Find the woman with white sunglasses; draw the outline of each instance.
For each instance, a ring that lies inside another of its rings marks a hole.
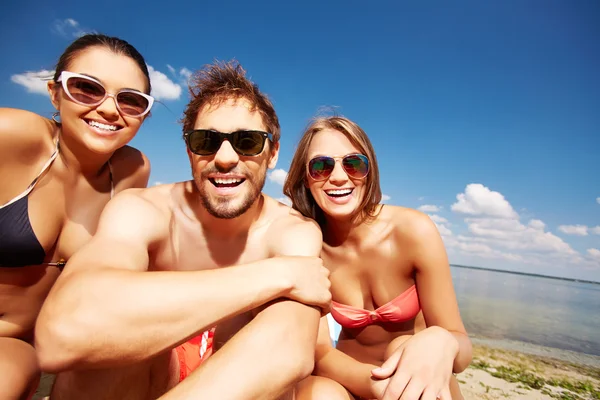
[[[40,373],[33,345],[35,322],[42,304],[65,263],[76,251],[90,240],[97,227],[101,211],[114,194],[128,188],[146,187],[151,167],[146,157],[139,151],[127,145],[137,133],[153,104],[149,74],[144,58],[134,47],[119,38],[90,34],[78,38],[65,51],[59,59],[53,80],[47,83],[51,101],[57,111],[51,120],[24,110],[0,109],[0,245],[0,399],[29,399],[36,388]]]

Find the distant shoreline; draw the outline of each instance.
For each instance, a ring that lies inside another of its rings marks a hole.
[[[582,283],[586,283],[600,285],[600,282],[575,278],[560,277],[556,276],[524,272],[515,271],[498,269],[481,267],[469,266],[462,265],[456,264],[450,264],[451,267],[463,268],[468,269],[477,270],[488,271],[518,275],[545,278],[566,281]]]

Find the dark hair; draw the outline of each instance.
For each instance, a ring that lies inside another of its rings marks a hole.
[[[369,171],[365,182],[366,193],[353,217],[354,222],[358,223],[367,222],[376,217],[378,212],[378,206],[382,198],[379,176],[378,164],[373,146],[366,133],[361,129],[359,125],[349,119],[342,116],[330,116],[326,117],[315,117],[303,133],[291,162],[290,168],[285,181],[283,189],[284,194],[292,200],[292,207],[305,216],[314,219],[324,229],[325,215],[314,199],[309,189],[305,185],[307,178],[308,149],[315,135],[320,132],[328,129],[337,131],[345,135],[351,143],[359,149],[369,160]]]
[[[150,95],[151,87],[149,72],[146,63],[142,55],[138,52],[136,48],[124,40],[116,37],[111,37],[101,34],[87,34],[80,37],[70,44],[60,57],[55,69],[54,79],[55,83],[59,78],[62,71],[66,70],[71,62],[83,51],[93,46],[105,47],[117,54],[121,54],[131,58],[135,61],[147,79],[147,84],[146,93]]]
[[[216,62],[205,66],[194,74],[190,80],[189,89],[191,99],[184,112],[183,125],[184,132],[193,129],[198,114],[205,105],[218,105],[230,99],[245,99],[251,103],[252,110],[260,113],[267,131],[273,135],[273,142],[277,143],[280,137],[280,125],[272,103],[265,94],[260,91],[257,85],[246,78],[246,72],[237,61],[233,60],[228,62]]]

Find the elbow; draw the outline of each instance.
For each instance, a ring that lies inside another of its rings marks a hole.
[[[35,346],[38,359],[42,371],[49,373],[57,373],[72,369],[76,366],[79,361],[86,356],[82,353],[86,347],[86,342],[89,347],[89,337],[86,341],[86,337],[84,330],[84,324],[78,324],[73,320],[73,316],[69,317],[67,313],[53,312],[51,307],[43,307],[36,324],[35,333]]]
[[[62,326],[60,322],[52,322],[54,323],[40,324],[36,327],[35,342],[35,346],[39,364],[42,371],[53,374],[69,370],[74,368],[80,355],[74,350],[76,341],[73,339],[73,335],[69,335],[66,327]]]
[[[459,352],[455,360],[453,369],[453,373],[458,374],[463,372],[469,366],[472,361],[472,344],[468,336],[466,334],[464,338],[460,344],[459,348]]]

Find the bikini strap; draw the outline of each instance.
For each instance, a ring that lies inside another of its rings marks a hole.
[[[1,209],[10,205],[16,202],[29,194],[35,187],[41,178],[49,168],[53,162],[56,158],[59,152],[59,141],[57,137],[56,145],[55,149],[50,158],[45,164],[40,172],[34,180],[32,181],[27,189],[4,205],[0,206],[0,210]]]
[[[114,191],[115,191],[114,187],[113,174],[112,166],[111,165],[110,160],[108,160],[109,176],[110,181],[111,185],[111,189],[110,198],[112,199],[114,196]]]

